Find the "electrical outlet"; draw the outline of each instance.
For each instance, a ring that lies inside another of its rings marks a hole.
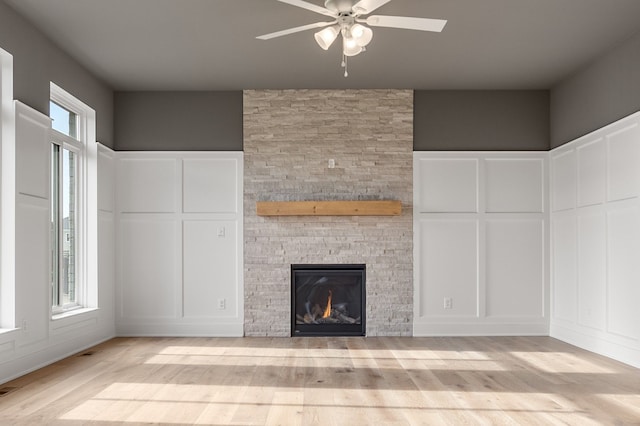
[[[335,168],[335,159],[329,159],[328,162],[328,168],[332,169]]]
[[[22,330],[23,332],[27,332],[28,328],[28,323],[26,319],[25,318],[22,322]]]
[[[444,309],[446,309],[448,310],[453,308],[453,299],[450,297],[445,297],[444,300]]]
[[[218,309],[221,310],[225,310],[226,308],[226,299],[218,299]]]

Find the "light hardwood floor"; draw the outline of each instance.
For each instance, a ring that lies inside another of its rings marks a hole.
[[[163,424],[404,425],[468,424],[523,425],[569,424],[574,425],[607,424],[640,424],[640,370],[582,350],[547,337],[401,338],[119,338],[0,386],[15,389],[0,398],[0,424],[101,425],[148,423]]]

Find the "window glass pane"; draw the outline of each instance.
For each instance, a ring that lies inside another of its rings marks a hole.
[[[58,283],[60,282],[60,274],[59,269],[60,261],[60,257],[58,232],[60,220],[59,197],[59,166],[60,148],[57,144],[52,144],[51,161],[51,241],[51,274],[52,306],[58,306],[60,303]]]
[[[76,276],[75,272],[76,258],[76,249],[75,245],[76,237],[76,168],[74,153],[66,149],[63,149],[62,160],[62,233],[63,259],[61,267],[62,269],[62,279],[60,291],[60,304],[64,305],[76,302]]]
[[[77,114],[74,113],[62,107],[54,102],[50,102],[50,118],[52,118],[52,128],[58,131],[69,136],[77,139]]]

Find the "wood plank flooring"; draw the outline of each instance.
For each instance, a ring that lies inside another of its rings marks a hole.
[[[476,425],[561,425],[640,424],[640,370],[582,350],[548,337],[336,338],[117,338],[77,355],[0,386],[17,388],[0,398],[0,425],[109,425],[122,424],[277,425]]]

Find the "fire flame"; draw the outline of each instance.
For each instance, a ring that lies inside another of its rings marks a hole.
[[[332,293],[330,289],[329,291],[328,300],[326,308],[323,314],[322,318],[326,318],[330,317],[331,313],[331,309]]]

